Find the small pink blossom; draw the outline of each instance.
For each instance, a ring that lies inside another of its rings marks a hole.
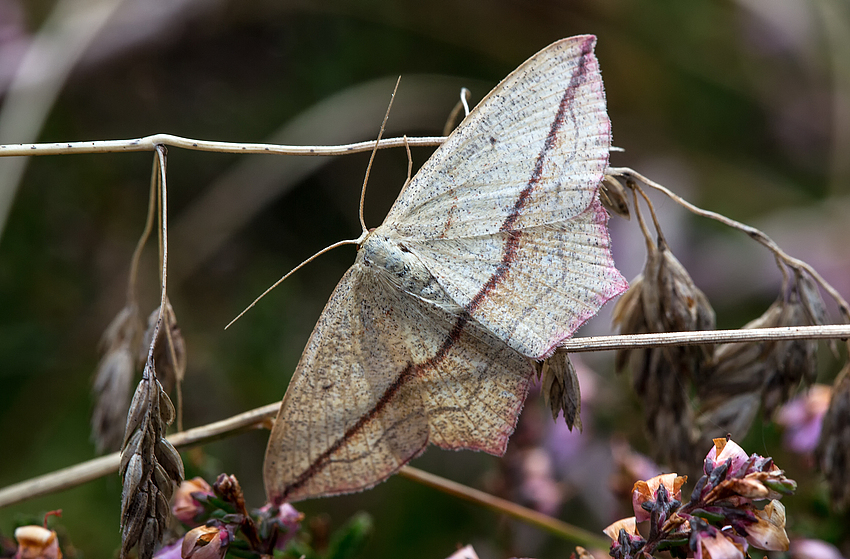
[[[815,539],[801,539],[791,540],[790,547],[790,554],[792,559],[845,559],[838,548],[824,541]]]
[[[669,497],[676,500],[681,501],[681,487],[687,480],[687,476],[679,476],[674,473],[669,473],[656,476],[646,481],[637,481],[634,485],[632,495],[632,503],[636,518],[639,523],[650,519],[651,514],[641,506],[643,503],[657,500],[657,493],[660,487],[663,485]]]
[[[275,548],[280,550],[284,549],[289,542],[296,534],[305,515],[298,511],[290,503],[285,503],[277,507],[277,513],[271,516],[275,509],[271,504],[266,504],[257,511],[263,517],[268,518],[267,522],[278,527],[278,534],[275,544]]]
[[[832,389],[829,385],[815,384],[805,393],[788,402],[779,410],[777,422],[785,427],[784,440],[785,446],[795,452],[802,454],[811,454],[815,449],[819,440],[824,417],[829,407],[832,394]]]
[[[183,481],[176,491],[173,502],[172,510],[175,517],[182,522],[190,525],[198,523],[195,520],[199,514],[203,513],[205,509],[196,497],[209,495],[213,495],[213,491],[209,484],[203,479],[198,476],[192,479]]]
[[[730,459],[732,460],[728,475],[732,477],[736,476],[749,458],[745,451],[734,441],[723,438],[718,438],[714,440],[714,446],[709,452],[706,458],[715,467],[720,466]]]

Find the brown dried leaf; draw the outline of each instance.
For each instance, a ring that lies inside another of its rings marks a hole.
[[[92,417],[92,437],[98,452],[102,452],[119,448],[123,433],[124,419],[127,413],[129,398],[134,372],[134,355],[140,338],[141,326],[136,305],[128,304],[116,316],[105,331],[99,346],[102,354],[95,377],[92,390],[95,400],[95,404]]]
[[[165,388],[170,393],[177,383],[181,383],[184,379],[186,366],[186,354],[185,343],[172,306],[170,300],[166,298],[162,325],[159,330],[153,354],[154,363],[158,374],[158,378]],[[145,332],[139,355],[139,360],[143,365],[147,360],[149,350],[159,314],[158,306],[148,317],[148,326]],[[169,339],[173,346],[169,346]]]
[[[627,192],[625,188],[617,178],[611,175],[605,175],[599,190],[600,200],[605,208],[610,212],[618,215],[628,220],[630,219],[630,213]]]
[[[544,361],[542,372],[542,391],[545,404],[551,410],[553,419],[557,419],[559,412],[563,410],[565,422],[571,431],[575,425],[581,432],[582,426],[580,415],[581,402],[579,382],[574,368],[566,351],[556,351],[551,357]]]

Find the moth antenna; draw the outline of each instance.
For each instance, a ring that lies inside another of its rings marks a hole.
[[[401,77],[400,75],[395,86],[386,112],[374,147],[372,151],[365,175],[361,193],[359,208],[359,218],[364,236],[368,231],[364,218],[364,210],[365,192],[372,164],[385,128],[389,115]]]
[[[364,231],[360,238],[352,240],[343,240],[328,246],[322,249],[307,259],[302,262],[283,276],[267,289],[225,326],[225,330],[231,326],[249,310],[254,306],[266,295],[299,269],[319,256],[337,247],[349,244],[360,244],[368,232]]]

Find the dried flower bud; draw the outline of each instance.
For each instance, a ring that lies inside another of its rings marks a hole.
[[[189,531],[184,537],[181,550],[183,559],[222,559],[227,552],[228,547],[233,538],[226,527],[199,526]]]
[[[653,505],[659,498],[660,487],[664,488],[662,499],[670,499],[674,501],[681,502],[681,487],[687,480],[687,476],[679,476],[674,473],[669,473],[656,476],[646,481],[639,480],[634,485],[632,493],[632,503],[636,519],[639,522],[649,520],[651,515],[650,510],[654,509]]]
[[[56,532],[40,526],[34,525],[18,527],[14,533],[15,539],[17,540],[18,546],[14,559],[62,559],[62,554],[58,544],[58,540]]]
[[[818,463],[828,482],[830,497],[833,506],[840,509],[850,505],[850,450],[850,363],[847,363],[836,378],[829,407],[824,418],[820,441],[816,451]]]
[[[637,531],[635,518],[631,517],[622,519],[610,525],[603,530],[605,534],[609,536],[613,540],[609,551],[609,554],[616,559],[629,559],[640,556],[646,541]]]
[[[600,200],[605,208],[610,212],[618,215],[626,219],[630,219],[630,213],[628,203],[628,198],[625,187],[620,182],[617,178],[611,175],[605,175],[600,187],[599,192]]]
[[[636,521],[638,520],[634,517],[628,517],[619,520],[611,524],[603,530],[604,533],[616,542],[621,530],[624,530],[629,536],[640,536],[637,530]]]
[[[92,437],[99,452],[118,449],[121,444],[124,422],[129,404],[129,398],[134,372],[134,355],[140,340],[141,326],[137,308],[134,304],[128,304],[116,316],[104,332],[100,345],[102,356],[98,366],[92,390],[95,400],[95,405],[92,417]]]
[[[186,367],[186,352],[185,343],[172,306],[167,297],[162,315],[163,321],[158,333],[153,356],[159,379],[165,388],[165,392],[171,392],[175,385],[184,379]],[[144,366],[148,356],[148,352],[159,315],[158,307],[148,316],[148,326],[145,332],[139,355],[140,366]]]
[[[581,432],[582,426],[580,414],[581,408],[581,397],[578,377],[566,351],[557,350],[554,354],[543,362],[542,369],[542,391],[545,404],[552,412],[553,419],[557,420],[559,413],[563,411],[566,424],[571,431],[575,425]]]
[[[212,487],[202,478],[196,476],[195,478],[183,481],[175,492],[172,508],[172,513],[177,519],[185,524],[192,524],[196,521],[197,517],[205,511],[205,507],[198,499],[206,496],[213,495]]]

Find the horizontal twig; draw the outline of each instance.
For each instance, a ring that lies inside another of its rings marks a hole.
[[[850,339],[850,325],[825,325],[743,329],[733,330],[717,330],[621,335],[571,338],[562,342],[558,347],[569,352],[582,352],[629,349],[676,345],[706,345],[722,343],[736,343],[804,339]]]
[[[116,140],[0,145],[0,156],[23,156],[135,152],[153,151],[157,145],[162,145],[192,150],[222,153],[264,154],[276,154],[302,156],[328,156],[370,151],[375,147],[375,140],[332,146],[293,146],[259,143],[238,143],[191,139],[168,134],[156,134],[147,137],[123,140]],[[411,147],[438,146],[445,141],[446,137],[414,137],[406,140]],[[377,146],[381,149],[405,146],[405,137],[382,139]]]
[[[592,533],[526,507],[406,465],[399,472],[402,476],[449,494],[486,507],[536,526],[558,536],[588,547],[607,547],[607,540]],[[0,508],[70,488],[118,472],[120,458],[117,452],[0,489]],[[278,412],[281,403],[274,403],[213,423],[172,435],[168,439],[175,447],[182,449],[209,442],[257,428],[271,428],[271,420]]]
[[[405,466],[399,471],[399,475],[454,496],[487,507],[496,512],[508,515],[542,529],[564,539],[568,540],[585,547],[602,548],[607,548],[610,541],[593,533],[564,522],[558,519],[487,493],[409,466]]]
[[[569,339],[562,342],[561,347],[570,352],[578,352],[641,348],[668,345],[684,345],[770,341],[794,339],[850,339],[850,325],[813,326],[684,332],[590,337]],[[0,490],[0,507],[6,506],[69,488],[118,471],[119,453],[114,453],[9,486]],[[268,423],[277,412],[280,404],[274,403],[240,414],[227,419],[172,435],[168,439],[176,447],[181,449],[209,442],[259,427],[269,427]]]
[[[95,479],[118,472],[119,464],[119,452],[110,454],[40,476],[0,489],[0,508],[70,488]],[[176,448],[183,449],[210,442],[246,431],[264,426],[278,411],[280,403],[271,404],[216,422],[171,435],[168,439]]]

